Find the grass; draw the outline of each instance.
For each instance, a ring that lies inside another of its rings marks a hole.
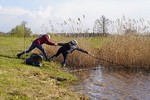
[[[1,45],[0,52],[0,99],[3,100],[46,100],[44,99],[51,100],[75,100],[79,100],[82,98],[87,98],[87,97],[81,94],[77,94],[66,89],[65,87],[73,82],[77,81],[76,77],[62,70],[57,62],[53,62],[49,63],[44,61],[43,63],[43,67],[40,68],[27,65],[24,64],[24,59],[26,58],[24,55],[22,59],[17,59],[15,55],[24,49],[23,42],[24,44],[23,38],[19,37],[0,37],[0,47]],[[27,38],[26,44],[26,48],[28,48],[29,47],[31,43],[35,38]],[[65,81],[60,81],[56,79],[60,77],[65,79]]]
[[[23,56],[21,60],[16,58],[16,54],[24,50],[24,43],[23,38],[19,37],[0,37],[0,67],[0,99],[9,100],[11,99],[16,100],[33,100],[37,99],[42,100],[48,99],[53,100],[73,100],[77,99],[78,100],[87,99],[87,97],[83,95],[74,93],[66,89],[65,87],[73,82],[77,81],[76,77],[64,71],[60,68],[60,64],[63,59],[61,55],[53,61],[49,63],[44,61],[43,63],[43,67],[40,68],[27,65],[24,64],[24,59],[27,57]],[[104,61],[100,61],[93,58],[85,54],[81,53],[77,51],[74,52],[69,55],[68,60],[67,67],[73,69],[85,68],[90,67],[94,67],[100,64],[106,68],[110,67],[113,69],[128,69],[145,70],[149,71],[150,65],[149,58],[150,60],[150,40],[148,36],[136,35],[130,34],[132,35],[118,35],[106,37],[75,38],[78,42],[80,47],[86,50],[100,58],[106,60]],[[56,47],[44,45],[44,47],[49,56],[53,55],[59,48],[59,46]],[[60,37],[54,36],[56,37],[52,37],[52,41],[59,42],[68,42],[74,39],[74,38],[70,38]],[[27,49],[31,44],[31,43],[35,38],[31,37],[27,38],[26,45]],[[119,64],[126,65],[124,66],[118,66],[115,64],[113,64],[106,61],[111,61]],[[62,78],[66,81],[59,81],[58,78]],[[36,48],[33,52],[40,52]],[[26,56],[29,57],[29,54]]]

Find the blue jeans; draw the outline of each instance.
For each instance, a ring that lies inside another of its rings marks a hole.
[[[24,52],[19,53],[19,55],[23,55],[23,54],[31,52],[34,48],[37,48],[42,51],[43,54],[47,61],[47,58],[48,60],[47,55],[45,51],[41,45],[38,45],[34,43],[32,43],[30,47],[27,51],[22,51]]]

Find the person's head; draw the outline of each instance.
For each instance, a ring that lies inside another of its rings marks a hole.
[[[78,45],[78,44],[77,40],[73,40],[69,42],[73,45]]]
[[[52,37],[48,34],[46,34],[49,40],[50,38]]]

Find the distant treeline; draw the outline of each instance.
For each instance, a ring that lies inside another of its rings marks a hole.
[[[107,33],[57,33],[52,35],[56,36],[60,35],[58,36],[71,37],[92,37],[103,36],[107,36],[111,34]]]
[[[112,35],[108,33],[56,33],[54,34],[50,33],[46,33],[48,34],[52,34],[50,35],[54,36],[58,37],[56,36],[70,37],[98,37],[96,36],[104,37]],[[2,32],[0,32],[0,36],[18,36],[16,37],[20,36],[18,37],[24,37],[24,35],[23,34],[17,35],[20,33],[16,32],[12,34],[11,32],[6,33]],[[43,35],[41,34],[29,34],[26,36],[30,37],[33,36],[31,37],[36,36],[34,37],[39,36]]]
[[[7,33],[4,32],[0,32],[0,35],[5,35]]]

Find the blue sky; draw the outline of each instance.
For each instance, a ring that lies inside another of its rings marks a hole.
[[[9,31],[17,25],[21,23],[23,20],[27,22],[27,26],[31,28],[34,33],[38,33],[42,31],[39,29],[43,24],[49,28],[48,21],[50,20],[54,23],[64,22],[62,21],[67,20],[70,18],[75,19],[79,18],[83,16],[83,13],[86,17],[85,21],[84,19],[84,24],[88,27],[92,27],[94,23],[94,21],[100,17],[101,15],[105,15],[105,17],[110,18],[108,19],[114,20],[118,18],[122,18],[123,14],[124,15],[128,18],[134,18],[136,19],[143,18],[146,20],[150,20],[150,0],[0,0],[0,31],[4,32],[8,32]]]

